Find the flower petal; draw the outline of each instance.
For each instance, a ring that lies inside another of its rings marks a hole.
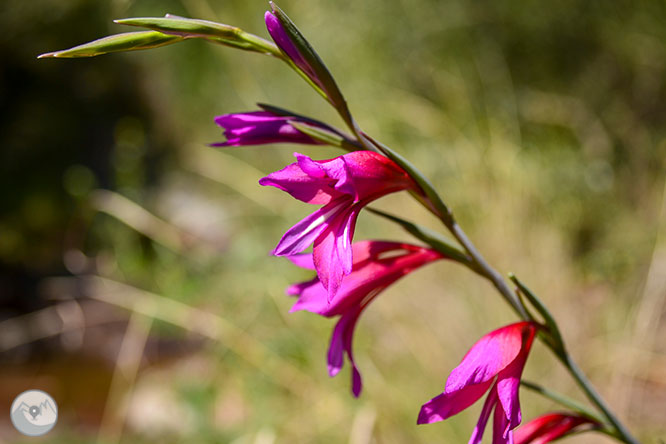
[[[505,412],[499,402],[496,406],[494,414],[493,431],[493,444],[514,444],[513,432],[510,428],[510,423]]]
[[[343,366],[343,357],[346,352],[352,368],[352,392],[356,398],[359,396],[362,389],[362,383],[360,373],[357,368],[353,356],[352,346],[353,338],[353,333],[359,317],[365,306],[361,306],[351,310],[340,317],[333,331],[328,352],[328,370],[331,377],[337,375]]]
[[[328,176],[336,180],[335,188],[339,191],[353,196],[355,202],[363,200],[373,200],[384,195],[397,191],[417,187],[404,170],[385,156],[371,151],[355,151],[333,160],[337,161],[322,162],[322,166],[326,171]]]
[[[281,170],[274,172],[263,178],[258,182],[263,186],[273,186],[288,193],[293,197],[304,202],[317,205],[325,205],[331,202],[331,201],[345,195],[334,189],[334,181],[332,178],[311,175],[304,171],[301,163],[297,162],[289,165]],[[313,172],[311,168],[307,170]]]
[[[312,270],[316,269],[315,268],[312,255],[311,253],[304,253],[292,255],[287,257],[293,264],[301,268]]]
[[[468,385],[456,391],[443,393],[437,396],[422,406],[418,417],[417,424],[422,424],[431,423],[444,420],[462,411],[480,399],[492,384],[492,379],[478,384]]]
[[[595,421],[579,415],[568,413],[549,413],[536,418],[524,425],[518,428],[515,432],[515,440],[516,444],[545,444],[562,437],[573,431],[577,427],[583,424],[598,425]]]
[[[531,324],[525,327],[523,334],[523,343],[520,352],[514,361],[501,371],[498,376],[497,389],[499,400],[508,422],[505,434],[517,427],[521,421],[521,414],[519,398],[520,379],[537,329]]]
[[[313,249],[313,261],[322,285],[327,289],[329,294],[328,301],[332,301],[337,293],[344,277],[351,273],[353,257],[352,253],[351,242],[357,217],[360,210],[360,206],[354,206],[338,214],[328,225],[328,229],[321,234],[314,242]]]
[[[322,316],[330,317],[338,313],[331,313],[330,309],[330,305],[328,301],[328,293],[317,277],[311,281],[295,284],[288,288],[287,293],[293,295],[298,295],[300,299],[291,307],[290,312],[304,310],[322,315]]]
[[[271,37],[279,48],[301,69],[314,81],[319,84],[319,82],[315,73],[311,66],[307,63],[299,51],[293,43],[277,18],[274,13],[267,11],[264,17],[267,29]]]
[[[279,256],[288,256],[293,255],[302,251],[315,241],[319,236],[330,228],[330,221],[340,214],[340,212],[345,210],[346,203],[344,200],[331,202],[303,219],[288,230],[275,248],[273,254]],[[316,255],[315,257],[315,266],[316,264]]]
[[[320,144],[322,143],[308,136],[295,128],[290,124],[290,120],[303,120],[290,116],[280,116],[264,111],[256,111],[241,113],[227,114],[215,117],[215,122],[225,130],[224,135],[228,139],[224,142],[211,144],[211,146],[223,147],[227,146],[258,145],[270,143],[289,143],[312,144]]]
[[[451,373],[446,382],[445,394],[456,391],[470,385],[490,381],[502,370],[508,366],[519,355],[523,342],[523,330],[530,322],[519,322],[495,330],[487,334],[474,344],[457,367]]]
[[[470,438],[468,444],[477,444],[481,443],[483,436],[484,431],[493,408],[496,408],[497,400],[498,400],[497,395],[496,386],[493,386],[490,390],[483,407],[478,421]]]

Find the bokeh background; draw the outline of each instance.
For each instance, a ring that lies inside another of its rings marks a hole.
[[[479,336],[515,319],[490,286],[454,264],[438,263],[415,273],[385,292],[364,315],[356,333],[355,350],[366,385],[359,401],[350,396],[348,365],[334,380],[327,377],[325,357],[333,322],[309,313],[288,313],[291,302],[283,288],[310,275],[268,254],[285,229],[313,209],[274,189],[261,189],[256,180],[291,161],[294,149],[322,159],[339,154],[328,148],[271,146],[216,150],[205,145],[222,139],[213,116],[255,109],[255,102],[268,102],[341,126],[327,105],[283,64],[265,57],[195,41],[149,51],[76,60],[36,60],[37,55],[126,30],[110,21],[116,18],[173,14],[221,21],[267,37],[262,21],[267,2],[252,0],[5,0],[0,18],[0,308],[0,411],[8,412],[12,399],[24,389],[41,388],[54,396],[60,407],[59,425],[43,439],[22,438],[11,426],[8,414],[0,416],[0,442],[200,443],[466,443],[481,404],[441,424],[415,426],[419,406],[442,390],[447,374]],[[363,129],[408,157],[432,179],[474,241],[499,270],[516,272],[554,311],[575,358],[642,442],[655,443],[666,437],[666,209],[664,203],[666,144],[666,6],[661,2],[519,1],[409,0],[280,1],[335,75]],[[545,349],[535,346],[525,376],[582,400],[581,393]],[[405,194],[385,198],[376,205],[437,229],[434,220]],[[356,238],[410,239],[405,233],[370,214],[360,216]],[[525,420],[556,407],[550,402],[524,390],[521,395]],[[572,443],[607,443],[606,439],[590,434],[568,439]]]

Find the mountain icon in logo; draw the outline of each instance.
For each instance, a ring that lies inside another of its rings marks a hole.
[[[50,431],[55,425],[57,421],[57,406],[53,398],[48,394],[40,390],[28,390],[17,396],[11,407],[11,419],[16,429],[24,435],[33,436],[38,436],[43,435]]]

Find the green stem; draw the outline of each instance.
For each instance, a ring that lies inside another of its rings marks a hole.
[[[529,320],[530,318],[524,307],[520,302],[518,298],[506,283],[504,279],[484,258],[457,223],[452,217],[450,221],[441,220],[453,235],[465,249],[475,262],[477,267],[481,270],[483,276],[491,282],[506,301],[522,319]]]
[[[628,444],[640,444],[638,440],[632,435],[613,413],[598,392],[594,388],[591,383],[583,372],[573,360],[567,352],[561,356],[556,355],[574,378],[587,397],[606,417],[617,433],[617,438]]]
[[[383,154],[395,161],[408,172],[422,188],[423,195],[417,195],[417,200],[440,220],[452,234],[464,249],[472,260],[467,267],[487,278],[521,319],[527,320],[531,319],[524,306],[518,297],[507,284],[502,275],[489,264],[457,223],[452,213],[424,175],[401,156],[368,136],[362,131],[354,119],[350,117],[342,116],[359,143],[366,149]],[[614,430],[603,432],[627,444],[640,444],[614,415],[583,373],[563,347],[556,347],[539,334],[542,340],[564,364],[590,401],[603,413]]]
[[[562,394],[550,390],[538,384],[525,380],[521,380],[521,385],[569,409],[601,424],[605,424],[607,422],[597,414],[585,406],[574,400]]]
[[[428,193],[429,202],[419,199],[422,204],[440,219],[472,259],[472,263],[468,267],[483,276],[490,281],[500,294],[518,315],[521,319],[531,319],[525,308],[516,295],[507,284],[503,277],[487,262],[455,220],[452,214],[436,192]],[[560,338],[561,347],[557,347],[540,335],[542,340],[564,364],[569,372],[581,388],[589,400],[600,410],[614,429],[607,434],[627,444],[640,444],[614,415],[583,373],[566,351]],[[381,145],[377,145],[373,140],[366,137],[354,122],[352,129],[360,142],[367,147],[377,151],[383,152]],[[420,177],[424,176],[410,164],[410,170]],[[440,211],[446,208],[446,212]]]

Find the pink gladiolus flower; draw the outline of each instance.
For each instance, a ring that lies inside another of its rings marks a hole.
[[[361,313],[378,294],[401,277],[422,266],[443,257],[440,253],[431,249],[402,243],[378,241],[362,241],[352,244],[353,264],[351,273],[344,279],[336,297],[330,304],[328,300],[328,293],[318,278],[311,281],[295,284],[286,289],[288,294],[300,297],[290,311],[306,310],[327,317],[340,316],[332,335],[328,355],[328,370],[331,377],[336,375],[343,365],[344,354],[346,354],[352,367],[352,394],[359,396],[362,386],[361,377],[354,361],[352,350],[352,339],[355,326]],[[304,268],[314,269],[313,254],[302,254],[289,257],[295,264]]]
[[[595,427],[599,426],[598,422],[586,417],[569,413],[549,413],[536,418],[516,430],[514,434],[514,440],[515,444],[546,444],[562,437],[572,432],[579,426],[587,424],[591,425]]]
[[[224,134],[227,139],[225,142],[215,143],[211,145],[220,147],[231,146],[257,145],[273,143],[323,144],[322,143],[303,133],[289,123],[295,121],[317,127],[344,137],[341,133],[329,126],[313,120],[292,116],[282,116],[266,111],[254,111],[245,113],[227,114],[215,117],[215,122],[225,130]]]
[[[406,172],[388,158],[370,151],[356,151],[332,159],[316,161],[295,152],[297,161],[281,170],[270,174],[259,181],[262,186],[271,185],[287,192],[295,198],[307,203],[324,206],[300,221],[286,232],[272,253],[279,256],[289,256],[301,252],[312,243],[315,269],[324,287],[328,290],[329,300],[333,299],[344,277],[352,271],[352,252],[351,243],[357,217],[361,209],[370,202],[387,194],[407,189],[419,189]]]
[[[490,389],[479,420],[470,439],[469,444],[477,444],[481,442],[484,429],[494,407],[494,425],[493,444],[513,442],[512,431],[521,422],[521,414],[519,402],[519,393],[520,377],[539,324],[531,322],[518,322],[493,331],[481,338],[469,351],[458,366],[451,373],[447,380],[444,392],[422,406],[418,419],[418,424],[437,422],[448,418],[462,411],[478,400]]]

